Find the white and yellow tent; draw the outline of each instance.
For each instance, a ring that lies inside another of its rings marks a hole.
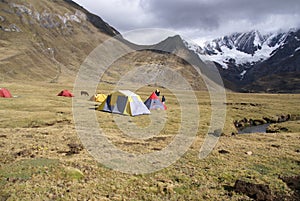
[[[90,99],[90,101],[101,102],[101,103],[104,102],[107,97],[107,95],[103,94],[97,94],[93,95]]]
[[[98,107],[98,110],[109,112],[134,116],[145,114],[150,114],[150,112],[141,99],[140,96],[128,90],[121,90],[114,92],[107,96],[106,100]]]

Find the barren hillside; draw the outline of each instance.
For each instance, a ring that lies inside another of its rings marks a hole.
[[[0,73],[2,81],[12,81],[24,80],[47,81],[51,82],[62,81],[73,79],[76,72],[84,58],[102,41],[111,36],[118,34],[118,32],[107,24],[99,17],[93,15],[79,6],[65,1],[50,1],[44,0],[38,1],[32,0],[22,1],[18,0],[6,1],[0,1],[0,67]]]

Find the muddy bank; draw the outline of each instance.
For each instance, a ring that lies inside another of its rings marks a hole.
[[[277,125],[276,124],[276,123],[280,123],[288,121],[300,119],[296,116],[292,116],[291,114],[280,114],[282,115],[278,115],[270,117],[263,117],[259,119],[245,118],[244,118],[240,120],[236,120],[233,122],[235,127],[238,131],[238,133],[250,133],[261,132],[274,133],[282,131],[287,132],[288,130],[287,128],[281,127]]]

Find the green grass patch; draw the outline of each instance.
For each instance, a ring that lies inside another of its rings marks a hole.
[[[2,166],[0,169],[0,185],[2,185],[11,180],[28,180],[34,174],[38,174],[45,173],[50,168],[58,164],[58,160],[54,159],[38,158],[34,159],[26,159],[19,161],[17,161],[11,164]]]
[[[271,168],[266,166],[267,165],[261,164],[253,164],[250,168],[250,169],[254,170],[260,174],[262,175],[266,175],[270,173],[271,172]]]

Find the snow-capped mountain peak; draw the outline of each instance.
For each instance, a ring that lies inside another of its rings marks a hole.
[[[222,68],[227,69],[230,65],[234,65],[238,66],[247,65],[248,67],[258,62],[264,61],[270,57],[274,51],[282,45],[286,38],[288,33],[278,33],[268,34],[262,35],[258,30],[253,30],[248,32],[242,33],[234,33],[230,35],[221,37],[205,43],[204,47],[198,48],[193,45],[188,44],[187,47],[192,50],[193,50],[199,55],[201,59],[214,61],[222,66]],[[246,69],[242,69],[241,72],[242,72]]]
[[[267,80],[266,76],[276,76],[278,77],[291,76],[287,79],[291,79],[290,83],[294,83],[294,79],[293,76],[297,76],[300,71],[299,63],[300,61],[300,28],[297,29],[291,29],[288,31],[278,31],[277,33],[261,34],[259,31],[255,30],[243,33],[235,33],[206,42],[202,47],[185,41],[185,44],[188,49],[198,55],[200,59],[214,62],[219,69],[221,75],[231,87],[238,88],[242,86],[252,88],[249,84],[257,81],[259,78],[265,78],[256,84],[261,87],[258,89],[272,90],[266,86],[261,86],[260,83],[264,83]],[[273,85],[284,90],[292,90],[283,87],[279,82]],[[275,89],[273,86],[269,86],[275,91],[280,89]],[[285,83],[289,83],[287,80]]]

